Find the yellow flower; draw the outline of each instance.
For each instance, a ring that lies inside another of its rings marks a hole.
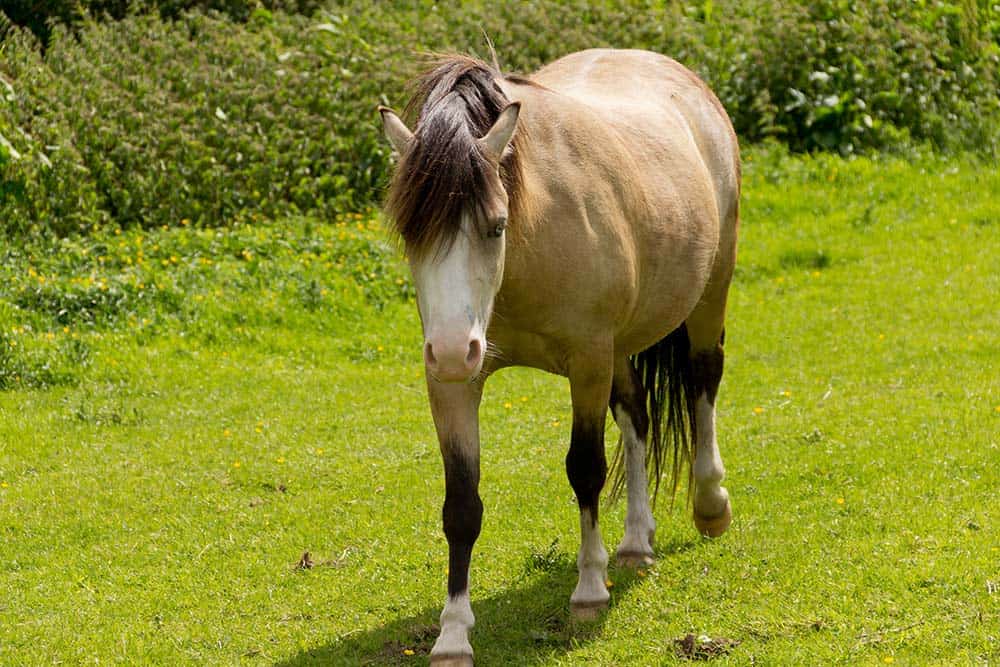
[[[782,392],[782,396],[786,397],[786,398],[791,396],[791,392],[789,390],[785,390]]]
[[[240,468],[241,466],[241,462],[237,460],[238,461],[234,461],[232,465],[233,468]]]
[[[760,406],[758,406],[753,408],[753,413],[758,415],[763,413],[764,412],[764,408]]]
[[[225,437],[229,437],[232,435],[230,429],[226,428],[225,430],[224,428],[223,435]]]
[[[404,655],[411,656],[415,654],[414,650],[408,649],[404,649],[403,652]]]
[[[886,664],[892,664],[894,661],[894,657],[892,656],[885,656],[882,661]]]
[[[324,453],[324,449],[322,448],[316,448],[315,451],[316,455],[322,456]]]
[[[7,482],[0,482],[0,488],[8,488],[8,486],[9,486]]]
[[[508,409],[512,408],[512,403],[508,402],[505,402],[503,405],[504,408]]]
[[[836,499],[836,503],[839,505],[841,505],[845,504],[845,499],[841,497]]]
[[[279,456],[276,460],[277,463],[282,464],[285,462],[285,458],[283,456]]]

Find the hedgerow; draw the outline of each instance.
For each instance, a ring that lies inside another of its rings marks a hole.
[[[700,73],[719,95],[744,143],[775,137],[794,150],[829,150],[850,153],[925,141],[941,149],[974,149],[992,157],[998,153],[1000,12],[986,1],[914,2],[903,0],[784,2],[777,0],[706,2],[543,1],[526,3],[339,2],[317,12],[309,0],[276,4],[302,13],[267,10],[276,3],[175,1],[145,4],[161,11],[143,15],[138,4],[118,22],[97,21],[81,15],[65,25],[53,22],[45,51],[32,32],[3,23],[0,32],[0,225],[9,233],[40,231],[66,235],[104,226],[225,225],[257,215],[273,217],[296,212],[329,217],[343,211],[361,211],[378,204],[390,162],[389,149],[380,138],[375,105],[405,102],[405,81],[420,69],[416,52],[453,50],[486,55],[484,31],[494,40],[503,68],[526,73],[565,53],[593,46],[648,48],[671,55]],[[179,11],[195,5],[229,13]],[[93,0],[82,7],[112,6],[111,0]]]

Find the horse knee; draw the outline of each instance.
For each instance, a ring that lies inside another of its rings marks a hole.
[[[570,448],[566,458],[567,475],[581,508],[588,508],[596,513],[598,498],[606,480],[607,466],[604,452],[603,431],[594,426],[574,424]]]

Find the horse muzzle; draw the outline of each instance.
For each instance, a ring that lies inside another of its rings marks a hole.
[[[463,336],[429,336],[425,341],[423,349],[425,365],[430,376],[440,382],[469,382],[482,370],[485,354],[485,338],[470,333]]]

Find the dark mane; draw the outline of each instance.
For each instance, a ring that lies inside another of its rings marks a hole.
[[[399,161],[388,191],[386,209],[392,219],[394,229],[404,241],[409,254],[416,255],[448,246],[457,234],[462,212],[476,213],[490,188],[489,173],[493,168],[475,141],[484,136],[510,101],[497,84],[503,77],[499,71],[482,61],[464,56],[448,56],[438,59],[432,68],[413,82],[415,92],[407,106],[406,114],[411,120],[416,116],[414,139]],[[517,130],[501,165],[500,176],[509,198],[509,220],[513,227],[518,216],[521,175],[518,146],[523,142],[524,132]]]

